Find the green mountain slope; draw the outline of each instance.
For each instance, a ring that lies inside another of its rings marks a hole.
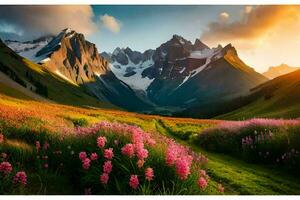
[[[100,102],[95,98],[86,94],[83,89],[75,85],[71,84],[65,80],[41,67],[39,64],[35,64],[28,60],[19,56],[9,48],[0,40],[0,71],[24,87],[50,100],[58,103],[70,105],[85,106],[89,106],[107,108],[116,108],[115,106],[107,102]]]
[[[219,116],[216,118],[229,119],[241,119],[255,117],[263,117],[286,118],[296,118],[300,117],[300,70],[298,70],[288,74],[278,77],[253,89],[252,94],[242,100],[250,103],[238,109],[228,113]]]

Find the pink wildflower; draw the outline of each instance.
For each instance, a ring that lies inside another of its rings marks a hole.
[[[107,159],[111,160],[112,159],[114,155],[113,150],[113,148],[108,148],[110,149],[105,149],[104,152],[104,157]]]
[[[145,162],[144,160],[138,160],[137,163],[138,168],[142,168]]]
[[[130,187],[133,187],[131,188],[136,189],[139,185],[139,181],[137,175],[131,175],[129,183]]]
[[[172,166],[175,162],[177,158],[177,153],[175,149],[171,147],[169,147],[166,152],[165,159],[166,159],[166,163],[168,166]]]
[[[134,148],[133,144],[127,144],[123,147],[122,147],[121,151],[123,155],[125,155],[129,157],[130,158],[132,158],[134,155]]]
[[[147,150],[143,148],[139,149],[137,149],[137,157],[141,160],[142,160],[148,157],[148,150]]]
[[[48,164],[46,162],[44,165],[44,168],[48,168]]]
[[[198,181],[198,185],[200,189],[204,190],[207,186],[207,180],[205,178],[201,177],[200,177]]]
[[[146,180],[150,181],[153,180],[154,174],[154,172],[152,168],[148,167],[147,169],[146,167],[145,174]]]
[[[105,173],[103,173],[100,177],[100,182],[103,184],[107,184],[109,179],[109,174]]]
[[[111,173],[112,169],[112,165],[111,161],[105,161],[105,163],[103,165],[103,172],[108,174]]]
[[[20,183],[21,184],[24,186],[27,184],[27,176],[25,172],[23,171],[19,171],[21,172],[17,172],[13,179],[13,183],[16,184]]]
[[[7,174],[11,173],[12,169],[12,165],[8,162],[2,162],[0,165],[0,172],[4,174],[5,175],[9,175]]]
[[[189,156],[187,156],[177,160],[175,164],[176,166],[176,171],[179,177],[183,180],[187,179],[187,178],[190,173],[190,167],[192,163]]]
[[[89,158],[85,158],[82,163],[82,167],[86,170],[88,170],[90,168],[90,164],[91,160]]]
[[[97,138],[97,146],[100,148],[104,148],[105,145],[107,141],[106,137],[101,137],[101,136]]]
[[[80,152],[79,155],[80,160],[82,161],[86,159],[87,157],[87,156],[86,152]]]
[[[90,157],[91,160],[94,161],[98,159],[98,157],[97,153],[92,153]]]

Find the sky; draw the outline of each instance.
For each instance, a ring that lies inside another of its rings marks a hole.
[[[0,6],[0,37],[4,39],[29,40],[48,34],[56,34],[61,30],[68,27],[84,34],[88,40],[96,44],[100,52],[104,51],[111,52],[117,47],[129,47],[134,50],[143,51],[156,48],[168,40],[175,34],[180,35],[193,42],[197,37],[212,48],[220,44],[224,46],[230,42],[237,50],[239,55],[244,62],[259,72],[266,71],[268,67],[279,65],[283,63],[293,66],[300,66],[299,52],[300,46],[300,6],[244,6],[201,5],[179,6],[149,6],[103,5],[91,6],[87,5],[73,6]]]

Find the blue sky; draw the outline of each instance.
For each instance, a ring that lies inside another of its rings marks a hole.
[[[147,5],[143,6],[123,5],[82,5],[36,6],[4,6],[0,5],[0,35],[1,39],[31,40],[47,34],[55,35],[67,27],[84,34],[89,41],[95,43],[100,52],[105,51],[111,52],[117,47],[129,47],[134,50],[143,51],[156,48],[168,40],[175,34],[180,35],[193,42],[199,38],[210,47],[214,47],[219,44],[224,45],[231,43],[236,48],[241,59],[247,64],[260,72],[266,71],[268,67],[279,65],[283,63],[293,66],[300,66],[299,54],[300,44],[300,6],[278,6],[264,5],[260,6],[232,5],[205,5],[153,6]]]
[[[155,48],[172,37],[173,34],[178,34],[189,40],[193,41],[197,38],[200,38],[202,31],[206,28],[207,24],[218,19],[220,12],[226,12],[233,13],[232,18],[234,19],[237,12],[234,11],[241,10],[243,6],[174,6],[92,6],[95,15],[94,20],[97,21],[100,16],[106,14],[113,16],[121,23],[120,32],[114,33],[100,26],[100,30],[91,35],[88,36],[88,39],[96,43],[100,51],[112,51],[117,47],[126,47],[128,46],[134,50],[143,51],[150,48]]]

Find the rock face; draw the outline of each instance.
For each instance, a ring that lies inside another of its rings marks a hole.
[[[43,59],[39,62],[46,67],[51,71],[55,72],[59,75],[66,79],[68,79],[72,82],[76,84],[81,84],[93,81],[95,81],[95,75],[98,76],[105,73],[108,71],[107,64],[106,60],[99,56],[98,51],[95,45],[85,40],[84,35],[69,29],[65,29],[55,37],[52,41],[47,44],[44,48],[37,52],[36,56]]]
[[[100,100],[110,102],[118,106],[131,110],[148,110],[150,106],[137,97],[134,91],[125,83],[119,80],[110,69],[108,61],[99,54],[95,44],[86,41],[84,35],[69,29],[65,29],[35,55],[40,59],[39,63],[50,71],[54,72],[63,79],[71,83],[85,88],[88,93],[96,97]]]
[[[265,76],[269,78],[269,79],[273,79],[277,77],[285,74],[290,73],[299,69],[300,69],[300,67],[292,67],[285,64],[280,64],[282,65],[269,67],[269,69],[265,72],[262,74]]]
[[[213,105],[234,97],[245,94],[252,88],[264,82],[268,79],[256,72],[239,59],[236,49],[230,44],[224,47],[220,46],[214,48],[210,48],[198,39],[193,43],[175,34],[171,39],[154,50],[149,50],[142,53],[132,51],[128,48],[124,49],[117,48],[112,54],[106,53],[101,54],[107,56],[111,63],[110,67],[117,77],[122,80],[136,90],[143,90],[148,100],[153,103],[158,107],[168,108],[172,112],[210,105]]]
[[[236,49],[230,44],[224,47],[210,48],[198,39],[193,43],[176,34],[168,41],[162,44],[154,50],[150,49],[144,52],[133,51],[129,48],[117,48],[111,53],[104,52],[99,54],[95,45],[85,40],[85,36],[70,29],[65,29],[47,43],[34,55],[36,62],[40,63],[44,68],[54,73],[62,79],[71,84],[84,88],[86,92],[102,101],[106,101],[128,110],[144,112],[163,113],[169,114],[187,111],[191,117],[189,110],[195,110],[201,113],[205,108],[219,105],[223,102],[241,95],[248,93],[250,89],[264,82],[268,79],[256,72],[239,59]]]

